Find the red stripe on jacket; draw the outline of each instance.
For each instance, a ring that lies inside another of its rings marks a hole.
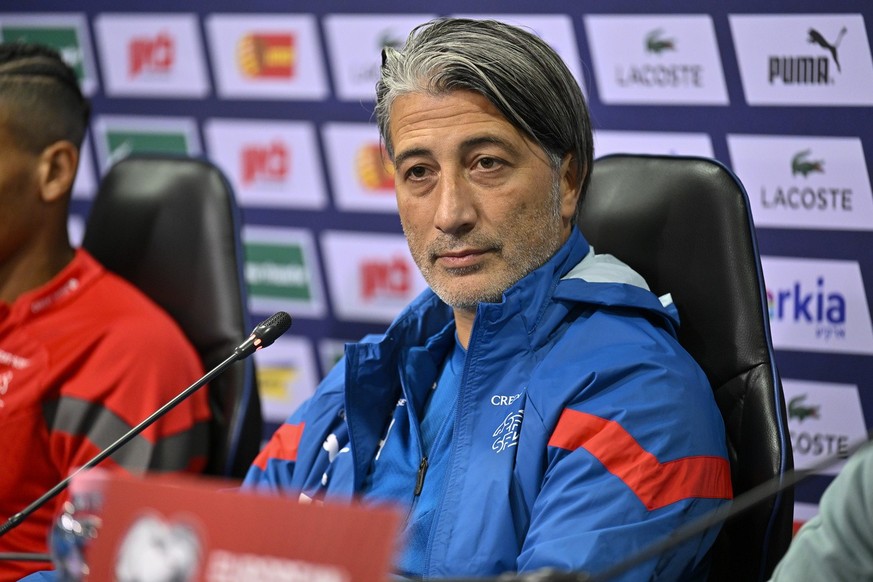
[[[730,499],[732,495],[729,460],[716,456],[692,456],[661,463],[655,456],[647,451],[617,422],[575,410],[565,408],[547,445],[569,450],[583,448],[600,461],[608,471],[622,480],[646,506],[650,511],[687,498],[707,498]]]
[[[255,459],[253,464],[260,468],[262,471],[266,469],[267,462],[271,459],[283,460],[292,462],[296,461],[300,441],[304,427],[304,423],[294,425],[284,424],[280,426],[268,443]]]

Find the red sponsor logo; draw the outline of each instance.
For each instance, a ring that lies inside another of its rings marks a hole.
[[[357,175],[360,183],[368,191],[394,192],[394,168],[383,145],[378,143],[370,143],[362,146],[357,152],[355,162]]]
[[[290,171],[290,152],[284,143],[277,139],[266,145],[250,145],[242,147],[241,156],[241,181],[243,185],[248,186],[257,181],[279,182],[286,179]]]
[[[240,69],[245,76],[257,78],[274,78],[287,79],[292,77],[295,72],[296,49],[294,36],[290,34],[251,33],[242,37],[237,46],[237,57]]]
[[[144,73],[164,73],[170,71],[175,62],[175,41],[169,34],[162,32],[155,37],[138,37],[132,38],[128,46],[129,66],[129,73],[132,78]]]
[[[401,299],[407,296],[412,286],[412,273],[409,264],[403,257],[397,256],[388,261],[370,260],[362,262],[360,267],[361,277],[362,295],[364,299],[369,300],[380,298],[396,298]]]

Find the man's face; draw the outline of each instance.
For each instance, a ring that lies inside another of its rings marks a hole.
[[[534,269],[546,262],[569,236],[577,196],[565,159],[559,172],[554,172],[544,151],[512,125],[485,97],[470,91],[456,91],[440,97],[416,93],[399,96],[392,105],[389,125],[395,156],[395,182],[400,219],[414,259],[430,287],[446,303],[458,309],[473,310],[479,302],[499,302],[504,291]]]
[[[38,192],[39,188],[38,173],[39,155],[23,149],[10,131],[5,107],[0,103],[0,218],[0,265],[22,249],[38,222],[39,204]]]

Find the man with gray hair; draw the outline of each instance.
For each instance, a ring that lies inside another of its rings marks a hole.
[[[652,295],[642,278],[614,257],[595,254],[575,224],[594,158],[589,117],[582,91],[558,55],[536,35],[495,21],[441,19],[416,28],[402,50],[385,48],[374,113],[394,169],[399,216],[413,257],[430,287],[398,315],[385,334],[346,346],[345,355],[307,402],[282,425],[254,463],[245,483],[252,488],[289,492],[303,500],[360,499],[399,506],[406,516],[396,572],[409,576],[483,576],[548,568],[599,572],[731,498],[731,485],[722,421],[705,375],[676,341],[677,311],[668,298]],[[708,572],[707,553],[718,531],[711,530],[623,574],[624,580],[701,578]]]

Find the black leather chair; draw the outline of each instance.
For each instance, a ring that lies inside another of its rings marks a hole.
[[[177,157],[137,156],[127,158],[114,165],[102,180],[90,211],[82,245],[109,269],[129,280],[168,312],[179,324],[199,353],[207,371],[226,359],[251,331],[246,299],[239,213],[231,187],[218,169],[207,161]],[[213,417],[207,473],[234,478],[241,477],[259,450],[262,436],[262,420],[253,359],[249,358],[234,364],[208,386]]]
[[[777,479],[794,466],[781,383],[774,363],[765,290],[754,228],[746,192],[737,178],[719,162],[703,158],[612,154],[594,161],[591,183],[579,216],[579,226],[597,252],[613,254],[643,275],[656,295],[671,292],[681,317],[680,341],[706,372],[725,422],[735,498],[764,482]],[[726,522],[712,551],[713,565],[710,579],[739,581],[766,580],[789,545],[792,536],[793,492],[790,488]]]

